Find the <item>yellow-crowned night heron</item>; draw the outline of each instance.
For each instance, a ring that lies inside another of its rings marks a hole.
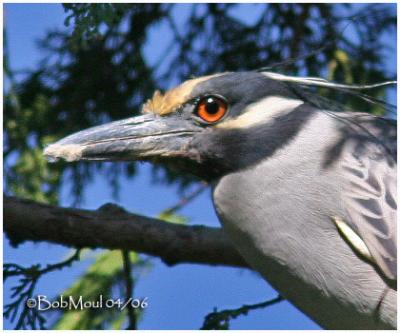
[[[224,229],[245,259],[288,300],[325,328],[387,329],[396,327],[396,152],[396,122],[362,113],[333,112],[320,107],[302,87],[311,86],[344,89],[349,88],[316,78],[296,78],[265,72],[238,72],[213,75],[190,80],[164,94],[157,92],[143,107],[144,115],[96,127],[71,135],[47,148],[45,154],[53,159],[62,158],[68,161],[85,160],[155,160],[174,164],[212,183],[214,205]]]

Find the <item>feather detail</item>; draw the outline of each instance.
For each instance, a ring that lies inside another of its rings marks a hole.
[[[158,90],[154,93],[152,98],[148,100],[143,106],[142,111],[144,113],[154,113],[158,114],[162,116],[175,112],[177,110],[186,102],[191,98],[191,94],[193,90],[198,84],[202,82],[210,79],[217,76],[225,74],[226,73],[219,73],[221,74],[210,75],[188,80],[178,86],[174,88],[169,90],[163,94]]]
[[[357,252],[367,259],[373,262],[373,258],[367,246],[361,238],[345,221],[338,217],[334,217],[332,218],[335,223],[335,224],[339,231],[342,235],[352,246]]]

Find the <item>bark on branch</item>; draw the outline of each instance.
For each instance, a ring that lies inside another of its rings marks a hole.
[[[4,230],[13,245],[17,245],[25,241],[45,241],[77,248],[85,247],[130,250],[158,257],[170,266],[179,263],[193,263],[242,267],[248,268],[248,266],[232,245],[221,229],[202,226],[187,226],[174,224],[130,213],[115,205],[107,204],[94,211],[57,207],[19,198],[4,196]]]

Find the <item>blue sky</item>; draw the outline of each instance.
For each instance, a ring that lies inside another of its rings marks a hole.
[[[198,265],[180,265],[173,267],[167,267],[156,258],[150,272],[140,280],[135,290],[135,297],[149,297],[149,305],[138,327],[142,329],[196,329],[200,327],[204,316],[215,308],[221,309],[238,307],[244,304],[257,303],[276,296],[276,292],[252,271],[231,268],[209,267]],[[10,54],[10,65],[13,70],[34,69],[43,56],[42,51],[36,46],[36,41],[45,35],[46,30],[56,28],[65,29],[63,23],[66,16],[61,5],[55,4],[6,4],[5,9],[5,18]],[[116,202],[130,211],[148,216],[156,216],[160,211],[178,202],[177,188],[154,184],[151,175],[151,167],[147,164],[140,164],[138,176],[134,180],[122,183],[120,199]],[[232,329],[315,329],[319,327],[287,302],[282,303],[262,310],[253,311],[249,315],[232,321]],[[13,250],[5,239],[4,262],[15,262],[27,266],[37,262],[46,264],[60,261],[71,253],[71,249],[46,243],[27,243]],[[93,260],[89,257],[68,269],[45,276],[37,286],[37,293],[52,297],[69,286],[85,269]],[[210,191],[205,191],[193,202],[182,210],[182,214],[189,217],[191,224],[219,225],[211,203]],[[85,189],[85,200],[83,208],[96,209],[106,202],[115,202],[108,184],[103,178],[96,176],[94,182]],[[162,25],[152,31],[153,39],[144,48],[151,61],[155,61],[163,46],[155,40],[162,40],[163,30]],[[259,13],[257,5],[248,4],[238,15],[251,22]],[[61,206],[69,206],[73,203],[67,185],[61,192]],[[4,304],[9,298],[9,288],[11,284],[7,283],[5,287]],[[11,329],[10,322],[4,321],[4,328]],[[396,55],[387,62],[392,66]]]

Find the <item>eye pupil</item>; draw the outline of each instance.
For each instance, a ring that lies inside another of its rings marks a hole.
[[[219,110],[220,106],[219,103],[213,98],[211,97],[207,99],[206,104],[206,111],[210,114],[216,114]]]

